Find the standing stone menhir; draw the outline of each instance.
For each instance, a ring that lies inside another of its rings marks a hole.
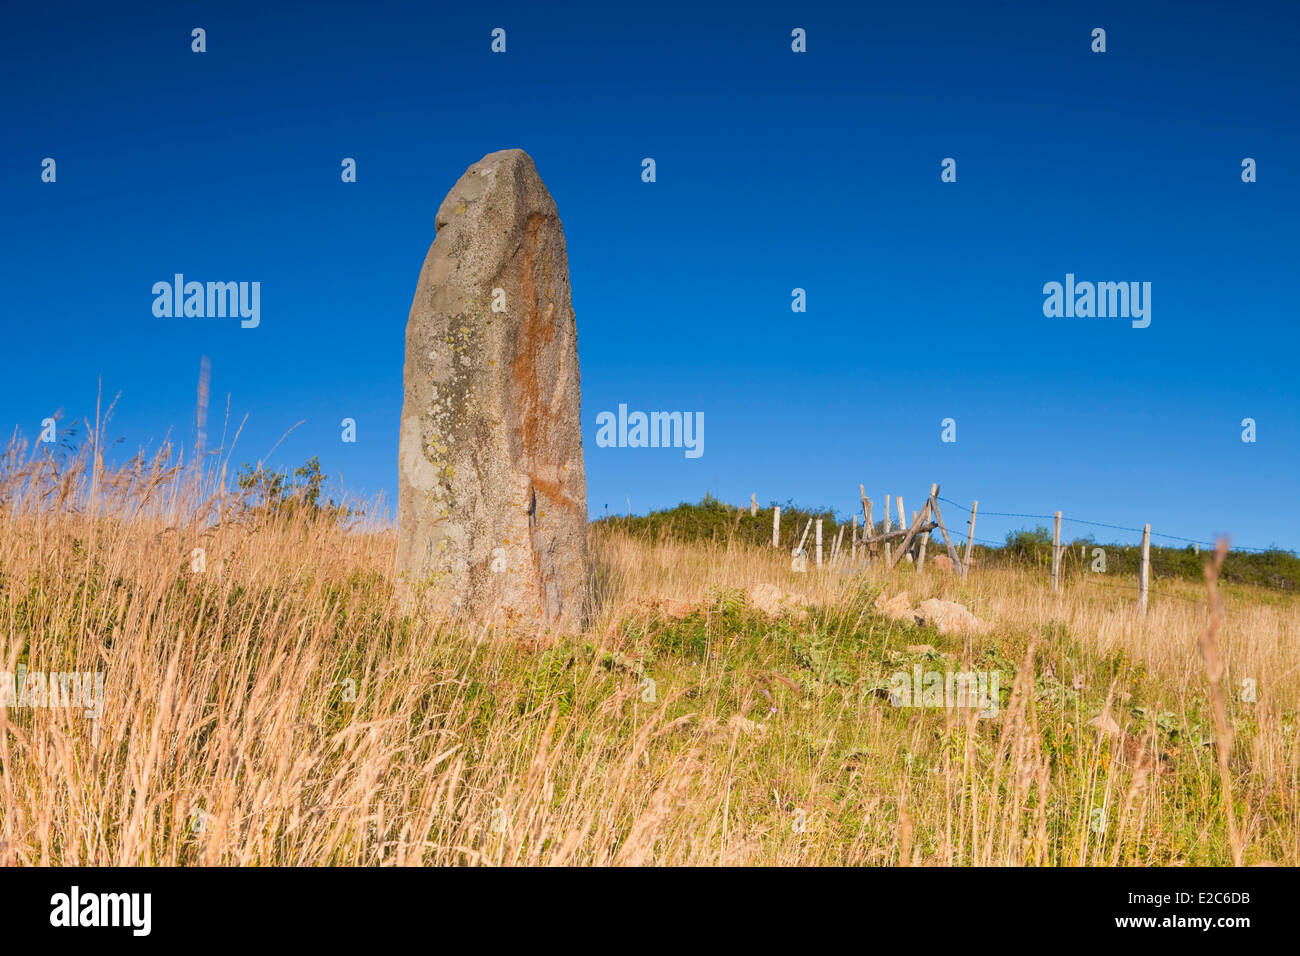
[[[436,238],[423,264],[407,325],[399,464],[399,533],[397,567],[403,589],[436,613],[482,621],[507,621],[531,627],[581,624],[587,584],[587,505],[580,423],[579,367],[565,243],[557,208],[529,156],[520,149],[492,152],[469,168],[444,199],[436,215]]]

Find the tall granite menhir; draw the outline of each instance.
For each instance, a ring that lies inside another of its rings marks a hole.
[[[580,389],[575,317],[572,309],[565,239],[555,203],[525,151],[512,149],[492,153],[470,166],[443,201],[435,217],[436,238],[424,262],[408,320],[399,457],[399,534],[397,568],[402,589],[434,612],[452,617],[541,628],[581,624],[587,587],[586,488],[580,425]]]

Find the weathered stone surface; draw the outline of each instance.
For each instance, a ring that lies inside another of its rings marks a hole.
[[[956,633],[985,633],[991,625],[980,620],[961,604],[932,598],[922,601],[919,607],[912,609],[907,592],[903,592],[890,599],[886,599],[883,592],[875,600],[874,607],[890,619],[933,625],[941,634]]]
[[[748,588],[746,593],[749,604],[770,617],[776,617],[789,612],[798,618],[807,617],[807,600],[801,595],[785,592],[771,584],[761,583]]]
[[[931,598],[923,601],[915,612],[917,623],[931,624],[942,634],[955,633],[985,633],[988,629],[989,625],[981,621],[965,607],[958,603]]]
[[[903,592],[890,599],[886,599],[883,590],[877,597],[874,603],[875,608],[884,615],[895,620],[911,620],[914,616],[914,612],[911,606],[908,594]]]
[[[556,206],[527,153],[514,149],[491,153],[470,167],[444,199],[435,217],[436,237],[424,263],[407,323],[403,410],[400,431],[397,571],[407,595],[448,616],[540,626],[581,624],[587,589],[587,504],[581,432],[576,326],[572,307],[565,240]]]

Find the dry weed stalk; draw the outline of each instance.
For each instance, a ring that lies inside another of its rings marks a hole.
[[[1204,565],[1205,577],[1209,598],[1209,622],[1199,642],[1199,647],[1209,683],[1213,717],[1216,731],[1216,749],[1221,793],[1234,866],[1241,866],[1243,847],[1233,802],[1232,780],[1229,765],[1229,758],[1233,743],[1233,732],[1227,717],[1225,701],[1220,685],[1224,672],[1224,667],[1218,644],[1218,637],[1224,618],[1223,604],[1218,591],[1218,575],[1228,551],[1227,538],[1219,538],[1212,559]]]

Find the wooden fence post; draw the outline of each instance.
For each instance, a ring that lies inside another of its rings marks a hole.
[[[926,531],[921,540],[917,563],[917,571],[920,572],[923,567],[931,532]],[[931,509],[931,513],[934,514],[934,500],[938,490],[938,484],[932,484],[928,504]]]
[[[855,512],[852,519],[851,550],[851,562],[856,564],[858,556],[858,519]]]
[[[842,543],[846,526],[841,525],[833,548],[833,552],[832,567],[837,566],[841,559],[842,555]]]
[[[1060,534],[1062,511],[1055,511],[1054,518],[1053,549],[1052,554],[1051,587],[1053,592],[1059,592],[1059,577],[1061,557]]]
[[[905,534],[899,549],[894,555],[890,569],[898,563],[907,551],[914,537],[925,523],[929,512],[928,502],[923,508]]]
[[[756,516],[758,512],[758,506],[756,494],[751,494],[750,512],[751,516]]]
[[[964,578],[970,566],[974,539],[973,534],[975,529],[978,501],[974,500],[972,506],[968,529],[968,536],[966,544],[965,556],[962,573]]]
[[[792,553],[793,554],[803,553],[807,537],[812,525],[811,518],[806,523],[798,544]]]
[[[1150,570],[1150,523],[1144,525],[1142,540],[1142,554],[1139,578],[1140,604],[1142,612],[1146,612],[1148,605]]]
[[[816,567],[821,568],[823,561],[823,524],[822,519],[818,518],[815,523],[815,538],[816,560]]]
[[[960,556],[953,543],[944,523],[938,503],[938,485],[933,485],[934,490],[930,502],[933,519],[938,526],[946,546],[948,555],[953,564],[954,570],[960,577],[964,577],[964,569]]]
[[[866,547],[867,553],[866,557],[868,562],[876,554],[877,546],[874,541],[875,532],[872,517],[872,502],[864,496],[864,546],[866,543],[867,539],[872,539],[871,543]]]
[[[890,509],[891,503],[891,496],[887,494],[886,496],[884,520],[883,523],[883,533],[887,534],[892,530],[891,525]],[[892,567],[891,548],[890,544],[887,540],[884,544],[884,559],[887,567]]]
[[[772,545],[775,548],[779,548],[780,528],[780,512],[781,510],[779,506],[774,506],[773,520]]]

